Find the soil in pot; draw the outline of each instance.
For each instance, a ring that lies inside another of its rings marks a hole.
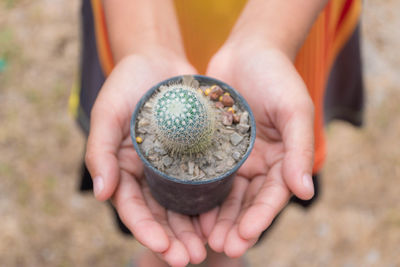
[[[205,100],[215,119],[211,139],[207,145],[199,151],[181,152],[174,151],[168,147],[154,128],[154,119],[155,105],[159,104],[161,95],[170,90],[170,87],[179,88],[176,83],[166,86],[160,86],[140,110],[136,124],[136,140],[142,153],[153,166],[162,172],[168,175],[184,181],[204,181],[212,179],[230,170],[245,155],[249,145],[250,139],[250,129],[249,114],[238,100],[234,99],[227,91],[215,84],[201,84],[191,76],[185,76],[181,84],[189,86]],[[179,104],[184,99],[179,99],[178,92],[175,96]]]

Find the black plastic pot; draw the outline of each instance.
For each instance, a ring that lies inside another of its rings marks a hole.
[[[236,102],[249,112],[250,132],[250,140],[248,148],[244,156],[227,172],[212,179],[205,181],[183,181],[165,174],[154,167],[143,155],[136,140],[136,127],[137,117],[141,109],[146,102],[157,90],[160,86],[182,81],[183,76],[177,76],[163,81],[151,88],[139,101],[133,113],[131,121],[131,136],[134,147],[144,165],[144,173],[152,194],[155,199],[163,206],[168,209],[181,213],[189,215],[194,215],[202,213],[209,210],[218,205],[225,199],[231,190],[234,176],[237,171],[247,158],[253,148],[256,134],[256,130],[254,116],[249,106],[243,97],[234,89],[225,83],[210,77],[199,75],[192,75],[201,85],[218,85],[225,91],[229,92]]]

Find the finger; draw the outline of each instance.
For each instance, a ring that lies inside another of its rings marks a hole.
[[[224,251],[226,255],[232,258],[236,258],[240,257],[250,248],[256,243],[258,239],[257,238],[251,239],[244,239],[240,236],[237,223],[235,224],[229,232],[227,236],[224,248]]]
[[[168,216],[168,221],[171,228],[175,235],[184,245],[189,254],[191,264],[199,264],[205,259],[206,255],[206,250],[203,243],[201,239],[197,234],[194,226],[190,217],[185,215],[181,214],[168,210],[167,214]]]
[[[153,251],[161,253],[167,250],[170,246],[170,241],[163,227],[155,220],[144,199],[139,185],[134,178],[127,173],[122,171],[119,185],[113,199],[113,203],[117,210],[122,221],[128,228],[139,242]]]
[[[219,213],[219,206],[216,207],[209,211],[199,215],[199,219],[202,232],[205,237],[208,238],[211,232],[214,227],[217,220],[217,217]]]
[[[243,214],[239,221],[239,231],[241,238],[248,240],[258,238],[261,233],[268,227],[279,212],[283,209],[290,197],[290,193],[281,176],[281,165],[277,164],[271,169],[261,188],[251,203],[244,205],[249,207]],[[254,180],[259,182],[258,178]]]
[[[242,177],[238,176],[235,178],[232,190],[222,205],[218,216],[217,221],[208,239],[209,246],[215,251],[220,253],[224,251],[224,246],[227,234],[233,225],[240,211],[242,203],[242,199],[248,185],[248,181]]]
[[[119,177],[119,168],[117,156],[117,151],[122,140],[122,131],[117,119],[116,120],[117,115],[114,110],[107,107],[105,102],[100,98],[93,109],[91,115],[90,133],[88,139],[85,158],[86,164],[93,180],[94,194],[97,199],[103,201],[111,197],[118,183]]]
[[[283,164],[283,177],[287,185],[296,196],[304,200],[311,199],[314,193],[314,189],[311,176],[313,163],[314,152],[313,113],[313,108],[309,101],[303,101],[302,104],[297,104],[296,110],[287,122],[282,133],[285,150],[285,154]]]
[[[185,249],[184,245],[179,241],[177,239],[173,239],[170,246],[165,252],[159,254],[159,257],[163,260],[167,262],[170,266],[179,267],[183,267],[188,265],[189,263],[189,258],[188,254]]]
[[[195,229],[196,233],[202,241],[204,245],[207,243],[207,239],[204,235],[202,231],[201,224],[200,226],[200,221],[198,216],[194,216],[196,217],[192,217],[191,219]]]
[[[169,239],[170,245],[166,250],[158,255],[171,266],[185,266],[190,262],[190,257],[188,252],[185,246],[177,237],[171,227],[168,217],[166,209],[159,204],[152,196],[149,188],[146,181],[142,181],[142,189],[145,200],[149,208],[155,219],[163,228]]]

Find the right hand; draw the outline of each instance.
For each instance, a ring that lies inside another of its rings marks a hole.
[[[101,201],[111,198],[113,204],[122,220],[139,242],[148,248],[172,266],[185,266],[190,262],[196,264],[204,260],[206,256],[204,242],[197,219],[186,216],[167,210],[158,204],[151,195],[143,175],[143,166],[133,147],[130,135],[130,117],[137,103],[142,95],[155,84],[171,76],[196,73],[195,69],[185,60],[174,58],[165,51],[164,53],[147,55],[130,55],[120,61],[107,79],[98,96],[91,113],[91,122],[86,154],[86,163],[93,179],[95,197]]]

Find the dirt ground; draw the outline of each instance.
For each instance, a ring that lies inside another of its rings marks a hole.
[[[0,266],[125,266],[141,247],[138,243],[119,234],[107,206],[94,200],[93,196],[77,194],[78,175],[83,152],[84,138],[67,112],[69,92],[77,74],[79,26],[79,1],[53,0],[0,0]],[[400,77],[399,73],[400,61],[400,0],[369,0],[365,2],[362,25],[363,40],[363,58],[365,65],[365,80],[368,94],[364,128],[357,129],[345,123],[333,123],[328,127],[329,153],[322,177],[322,194],[319,202],[309,212],[294,206],[288,207],[263,243],[249,252],[248,256],[253,266],[400,266],[400,115]]]

